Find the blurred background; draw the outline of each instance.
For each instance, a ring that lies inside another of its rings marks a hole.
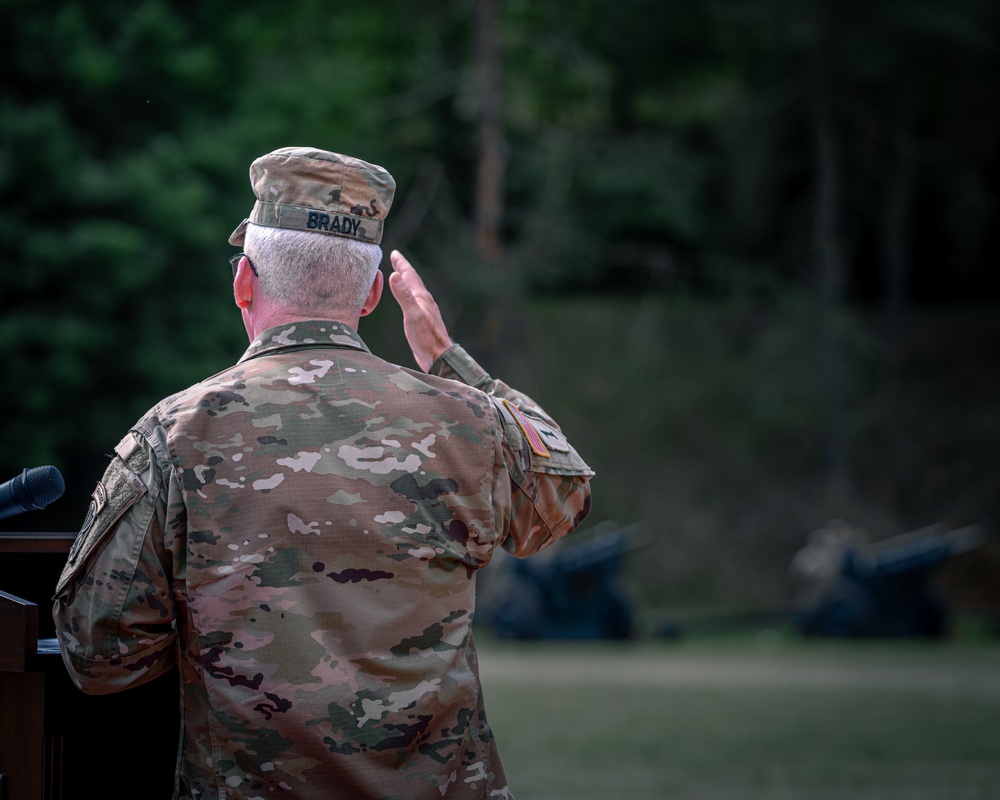
[[[2,353],[0,480],[37,465],[56,465],[66,481],[66,494],[47,509],[2,521],[3,530],[77,530],[115,442],[151,404],[235,362],[247,342],[231,297],[228,234],[251,210],[248,164],[277,146],[308,145],[355,155],[389,168],[399,185],[383,246],[401,249],[422,269],[456,337],[495,375],[528,392],[554,415],[596,472],[591,529],[634,531],[622,567],[628,594],[651,631],[687,614],[783,613],[794,600],[793,559],[831,527],[870,543],[924,529],[994,531],[1000,521],[1000,297],[995,276],[1000,235],[1000,7],[991,0],[703,0],[579,0],[435,0],[341,5],[326,3],[0,0],[0,253],[0,346]],[[998,609],[996,556],[989,541],[974,548],[978,561],[949,584],[956,607]],[[375,353],[412,367],[394,303],[389,297],[360,330]]]
[[[481,576],[478,638],[490,718],[520,800],[661,800],[993,800],[1000,786],[1000,554],[1000,291],[995,276],[1000,238],[1000,9],[995,0],[506,0],[383,0],[371,3],[0,0],[0,375],[0,482],[43,464],[57,467],[66,492],[45,509],[1,519],[0,532],[76,532],[115,443],[154,402],[234,363],[248,343],[231,296],[228,235],[250,210],[249,162],[278,146],[314,146],[357,156],[390,169],[399,185],[382,246],[404,251],[423,272],[454,334],[488,369],[548,408],[596,472],[592,514],[579,534],[526,562],[502,558]],[[396,304],[388,297],[360,331],[375,353],[412,367]],[[45,606],[64,554],[37,571],[4,552],[2,584]]]

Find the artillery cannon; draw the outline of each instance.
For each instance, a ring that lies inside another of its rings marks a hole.
[[[499,639],[626,639],[633,636],[635,609],[619,577],[626,553],[645,543],[646,539],[638,536],[635,525],[620,529],[608,524],[595,530],[593,535],[579,540],[577,534],[528,559],[505,556],[492,578],[493,582],[479,600],[480,615]]]
[[[792,560],[791,571],[796,584],[793,619],[799,630],[806,635],[837,637],[941,637],[947,632],[948,610],[942,598],[935,592],[930,579],[935,570],[949,560],[985,545],[989,538],[981,526],[971,526],[950,530],[941,525],[934,525],[876,542],[865,542],[861,529],[836,519],[813,534],[812,539]]]

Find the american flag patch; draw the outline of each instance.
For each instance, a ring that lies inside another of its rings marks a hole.
[[[505,405],[519,425],[534,453],[539,456],[545,458],[552,457],[537,431],[524,415],[512,404],[508,400],[502,399]]]

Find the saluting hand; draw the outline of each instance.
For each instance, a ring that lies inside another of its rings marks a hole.
[[[390,290],[403,311],[404,332],[418,366],[426,372],[442,353],[453,345],[436,302],[411,264],[398,250],[393,250],[390,255],[393,271],[389,278]]]

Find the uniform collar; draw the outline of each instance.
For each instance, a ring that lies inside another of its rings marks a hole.
[[[328,347],[352,349],[370,352],[358,333],[349,326],[341,322],[330,320],[310,320],[276,326],[268,329],[252,341],[238,363],[269,353],[298,348]]]

